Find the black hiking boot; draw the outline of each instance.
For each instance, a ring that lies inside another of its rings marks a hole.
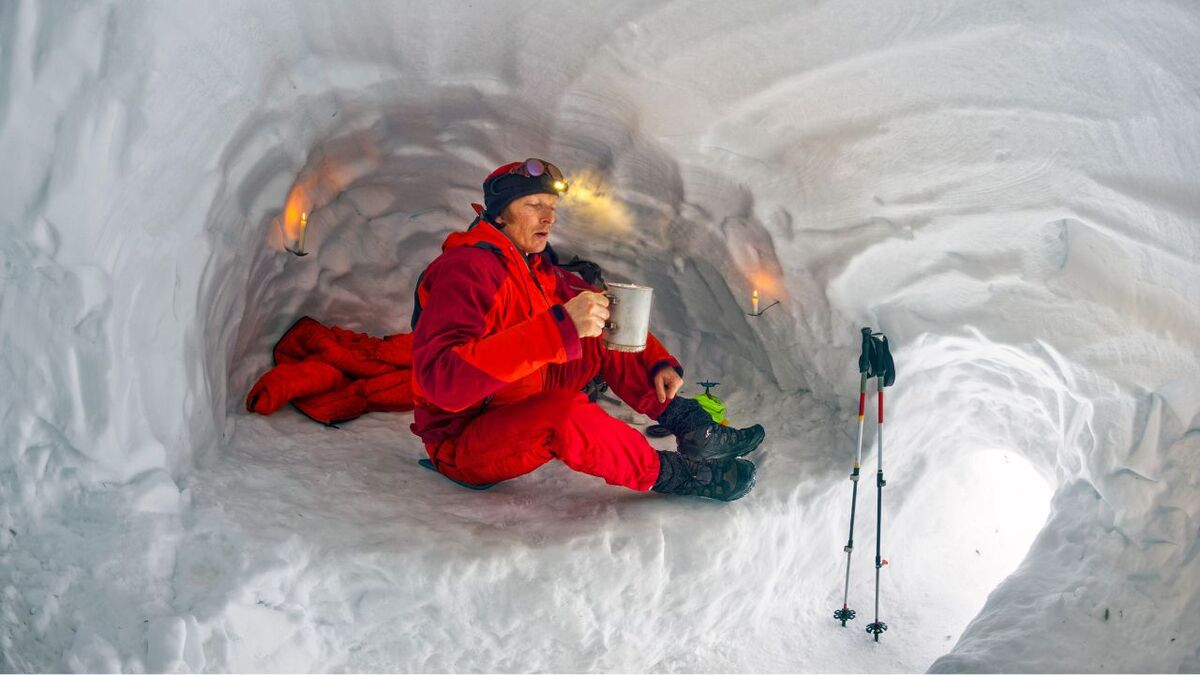
[[[756,449],[765,437],[765,429],[758,424],[742,429],[738,429],[718,424],[714,422],[677,436],[677,447],[679,452],[695,460],[723,460],[742,456]]]
[[[660,473],[652,490],[659,493],[702,497],[724,501],[733,501],[747,495],[755,485],[756,469],[752,462],[742,459],[731,459],[720,461],[701,461],[693,460],[676,452],[658,451],[660,459]]]

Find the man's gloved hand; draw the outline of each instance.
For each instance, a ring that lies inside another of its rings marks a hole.
[[[596,337],[602,333],[604,326],[610,315],[608,309],[609,301],[607,297],[601,293],[589,291],[584,291],[573,297],[564,304],[564,308],[572,320],[580,337]]]

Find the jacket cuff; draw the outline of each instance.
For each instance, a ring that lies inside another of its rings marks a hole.
[[[653,364],[649,369],[649,378],[652,382],[659,371],[663,370],[665,368],[670,367],[674,369],[681,378],[684,372],[681,366],[677,360],[673,358],[668,359],[663,359]]]
[[[575,360],[582,357],[582,345],[576,327],[562,304],[552,306],[550,310],[566,352],[567,361]]]

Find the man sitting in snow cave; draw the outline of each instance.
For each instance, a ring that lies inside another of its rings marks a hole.
[[[484,205],[473,204],[478,215],[466,231],[452,233],[443,243],[443,252],[422,274],[417,287],[412,350],[414,411],[413,432],[420,436],[435,467],[447,477],[471,485],[490,484],[523,475],[556,458],[573,469],[631,489],[732,501],[748,494],[755,482],[755,465],[742,457],[756,448],[766,436],[761,424],[740,430],[715,423],[697,401],[676,395],[683,383],[680,363],[650,334],[645,351],[633,353],[606,349],[599,338],[609,315],[609,298],[579,276],[559,266],[548,240],[556,221],[556,207],[568,186],[556,166],[537,158],[501,165],[483,183]],[[676,436],[678,452],[656,451],[639,431],[608,414],[580,391],[598,375],[634,410],[654,418]]]

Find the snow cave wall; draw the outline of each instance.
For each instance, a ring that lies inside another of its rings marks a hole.
[[[1200,197],[1195,186],[1200,68],[1188,57],[1200,34],[1196,10],[1177,3],[987,7],[972,3],[846,7],[674,2],[655,7],[630,2],[597,9],[534,6],[233,4],[76,6],[26,3],[0,5],[0,150],[14,170],[0,184],[4,370],[11,383],[2,396],[0,545],[16,548],[19,525],[57,517],[82,491],[107,486],[152,511],[182,510],[172,482],[220,447],[274,336],[302,312],[377,334],[406,330],[412,284],[448,229],[467,222],[480,178],[501,161],[528,155],[551,157],[576,178],[555,245],[604,260],[611,275],[649,283],[678,305],[659,312],[659,333],[697,371],[737,372],[732,406],[809,393],[852,420],[856,327],[881,326],[895,339],[902,380],[890,403],[889,450],[916,477],[931,476],[961,453],[1000,448],[1022,455],[1055,489],[1048,521],[1019,569],[1001,585],[935,670],[975,669],[1015,649],[1033,669],[1075,669],[1054,654],[1061,640],[1098,645],[1092,668],[1184,670],[1200,668],[1197,458]],[[282,253],[278,224],[293,199],[311,209],[308,260]],[[753,287],[782,305],[755,321],[743,315]],[[1098,617],[1119,606],[1127,624],[1114,636]]]

